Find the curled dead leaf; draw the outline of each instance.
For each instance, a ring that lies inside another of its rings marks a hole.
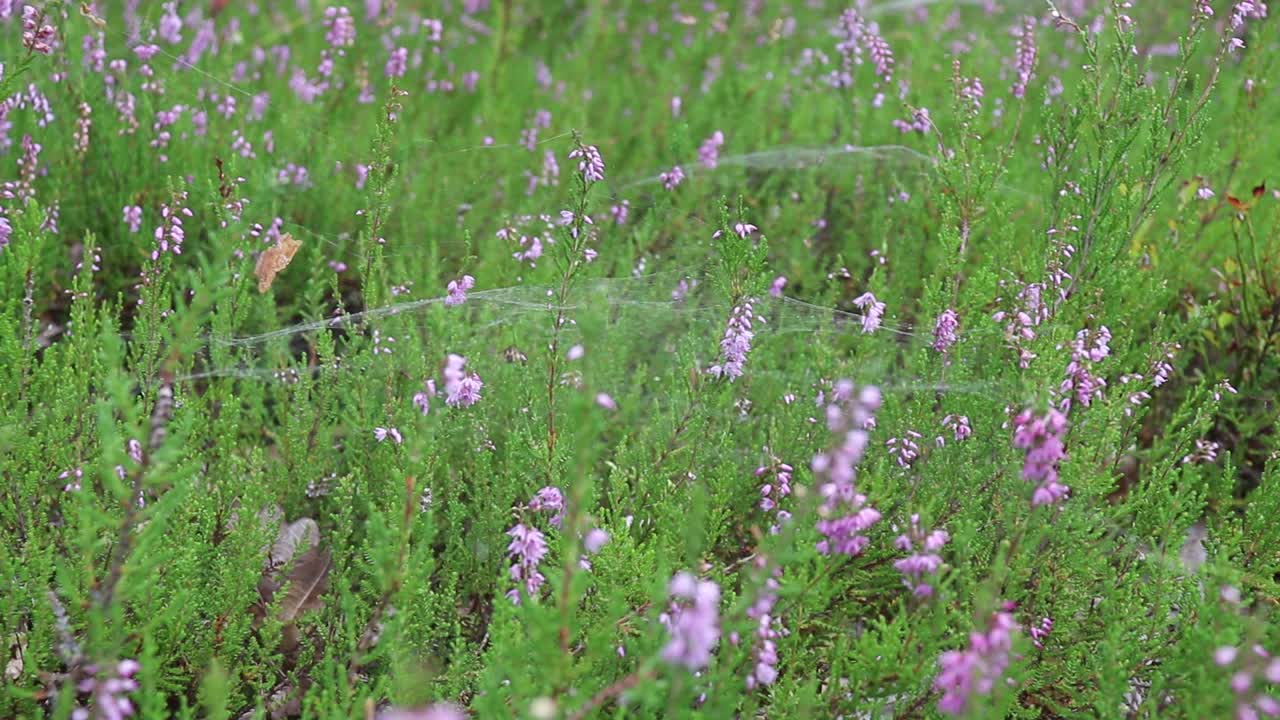
[[[271,286],[276,276],[288,266],[301,245],[300,241],[295,240],[289,233],[283,233],[275,245],[264,250],[259,257],[255,270],[255,274],[258,279],[258,288],[261,293],[265,293]]]
[[[267,567],[273,569],[281,567],[289,563],[295,556],[319,547],[319,530],[315,521],[309,518],[302,518],[290,524],[282,525],[276,540],[273,544],[267,558]]]
[[[81,15],[87,19],[99,29],[106,29],[107,25],[106,21],[97,15],[94,11],[93,5],[88,2],[81,2],[79,10]]]
[[[320,535],[317,523],[312,518],[302,518],[291,523],[284,522],[279,506],[272,506],[259,513],[259,521],[266,523],[274,521],[280,523],[276,538],[269,548],[264,548],[264,571],[257,584],[260,601],[251,608],[256,626],[267,620],[267,611],[283,587],[284,593],[278,605],[276,618],[283,623],[280,650],[288,656],[294,655],[300,643],[301,637],[296,621],[300,614],[323,607],[323,594],[327,591],[331,559],[329,552],[320,548]]]

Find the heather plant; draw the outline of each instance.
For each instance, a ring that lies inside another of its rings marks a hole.
[[[78,718],[1097,717],[1250,718],[1280,716],[1279,587],[1280,212],[1276,17],[1259,0],[792,3],[267,2],[0,0],[0,635],[4,648],[0,717]]]

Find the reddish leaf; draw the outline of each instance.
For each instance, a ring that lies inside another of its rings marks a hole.
[[[1265,192],[1266,188],[1265,181],[1256,186],[1252,190],[1252,194],[1254,198],[1258,198],[1262,196]]]

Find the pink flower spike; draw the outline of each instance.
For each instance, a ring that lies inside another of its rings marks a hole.
[[[453,306],[463,304],[467,299],[466,293],[475,286],[475,279],[469,275],[464,275],[457,280],[451,281],[447,284],[447,294],[444,300],[444,305]]]
[[[609,534],[602,529],[596,528],[589,531],[586,535],[583,541],[584,548],[589,554],[597,554],[609,540]]]
[[[781,298],[783,295],[783,290],[786,286],[788,281],[786,277],[780,275],[775,278],[771,284],[769,292],[770,296],[777,298]]]

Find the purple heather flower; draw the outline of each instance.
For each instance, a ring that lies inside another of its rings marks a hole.
[[[672,598],[672,609],[661,618],[669,633],[670,637],[662,652],[662,659],[671,664],[683,666],[692,673],[707,667],[720,636],[719,617],[720,587],[712,581],[701,581],[687,571],[675,574],[669,585],[669,591]]]
[[[255,121],[263,119],[270,102],[270,94],[267,92],[261,92],[253,96],[248,114],[250,120]]]
[[[372,337],[372,354],[377,355],[381,354],[390,355],[393,351],[392,345],[396,342],[396,338],[392,336],[383,336],[380,330],[374,329]]]
[[[304,166],[289,162],[277,172],[277,181],[283,185],[291,184],[296,186],[305,188],[311,185],[308,169]]]
[[[993,613],[986,631],[971,633],[969,646],[965,651],[945,651],[939,658],[940,671],[934,682],[934,688],[944,693],[938,704],[939,712],[951,715],[960,715],[967,710],[971,694],[990,695],[996,684],[1009,665],[1013,634],[1017,626],[1012,614],[1006,611]]]
[[[890,455],[894,456],[900,467],[909,468],[920,455],[920,447],[916,441],[922,438],[921,433],[908,429],[905,436],[897,438],[891,438],[885,442]]]
[[[957,342],[958,315],[954,309],[946,309],[939,315],[935,323],[933,349],[940,353],[947,353],[952,346]]]
[[[1043,617],[1038,625],[1029,627],[1029,632],[1033,645],[1038,649],[1044,649],[1043,640],[1052,632],[1053,624],[1053,620],[1049,617]]]
[[[1208,200],[1216,196],[1214,192],[1208,185],[1202,184],[1197,188],[1195,193],[1196,197],[1201,200]]]
[[[674,302],[680,302],[684,300],[692,288],[697,285],[697,279],[691,280],[688,278],[682,278],[677,283],[671,293],[671,297]]]
[[[665,189],[669,191],[673,190],[683,182],[685,178],[685,174],[681,167],[677,165],[672,167],[669,171],[661,173],[658,177],[663,184]]]
[[[397,444],[401,444],[403,439],[397,428],[393,427],[388,428],[376,427],[374,430],[375,439],[379,442],[383,442],[389,437]]]
[[[946,415],[942,422],[943,426],[953,432],[953,437],[956,442],[961,442],[969,438],[972,434],[969,417],[961,415]]]
[[[780,500],[790,495],[791,491],[791,481],[794,470],[792,466],[774,458],[769,464],[758,467],[754,473],[757,478],[765,478],[764,483],[760,489],[761,499],[759,505],[760,509],[766,512],[770,512],[776,508]]]
[[[151,260],[157,260],[162,253],[169,252],[180,256],[185,236],[185,231],[183,225],[183,217],[193,217],[192,211],[186,207],[187,191],[181,191],[161,207],[161,225],[156,228],[154,232],[156,246],[151,255]]]
[[[866,31],[866,23],[857,10],[850,8],[842,12],[836,33],[840,39],[835,48],[841,57],[841,70],[832,72],[829,82],[834,88],[847,88],[852,86],[854,66],[862,64],[863,38]]]
[[[71,716],[72,720],[87,720],[91,717],[101,720],[122,720],[135,714],[135,707],[126,694],[137,690],[139,686],[134,677],[142,667],[136,660],[126,659],[117,663],[110,673],[100,677],[97,666],[91,665],[85,668],[89,676],[78,682],[77,691],[91,695],[90,705],[93,711],[92,715],[89,709],[78,707],[72,710]]]
[[[85,102],[81,102],[78,106],[79,111],[78,115],[76,128],[73,132],[73,145],[77,154],[82,156],[88,152],[89,148],[92,125],[92,106]]]
[[[579,158],[578,169],[587,184],[603,181],[605,176],[605,164],[596,146],[591,145],[577,147],[569,153],[569,158]]]
[[[1065,412],[1070,409],[1074,394],[1074,400],[1087,407],[1096,399],[1101,399],[1106,385],[1105,379],[1094,374],[1090,366],[1105,359],[1110,354],[1109,343],[1112,335],[1106,326],[1101,326],[1096,332],[1085,329],[1078,332],[1072,343],[1072,358],[1066,369],[1066,377],[1060,385],[1059,392],[1064,395],[1058,406]]]
[[[473,405],[481,399],[480,392],[483,386],[483,382],[478,375],[473,372],[468,373],[464,369],[467,359],[455,354],[449,354],[442,374],[444,382],[444,391],[446,395],[446,404],[452,407],[468,407]]]
[[[950,539],[949,534],[944,530],[935,530],[927,533],[920,527],[918,514],[912,514],[910,530],[896,538],[895,545],[898,549],[912,554],[905,558],[895,561],[894,566],[904,577],[904,583],[916,597],[927,598],[933,594],[933,587],[926,580],[926,576],[932,576],[940,569],[943,561],[938,552]]]
[[[1216,461],[1218,453],[1221,448],[1220,444],[1216,442],[1204,439],[1197,439],[1195,442],[1195,448],[1193,452],[1187,455],[1182,458],[1182,464],[1198,464],[1211,463]]]
[[[1233,6],[1229,19],[1229,25],[1232,31],[1238,31],[1244,27],[1246,20],[1252,19],[1257,20],[1266,19],[1268,12],[1267,4],[1261,0],[1242,0]]]
[[[878,301],[872,293],[867,292],[853,300],[853,304],[864,312],[861,317],[862,333],[871,333],[880,327],[886,306],[883,302]]]
[[[866,428],[873,423],[875,412],[881,404],[881,396],[877,388],[868,386],[855,393],[853,382],[842,380],[835,384],[832,394],[832,402],[826,408],[826,424],[834,439],[832,447],[815,455],[811,464],[823,502],[819,509],[817,528],[825,538],[817,543],[817,550],[822,554],[860,555],[870,541],[863,533],[880,520],[880,513],[866,503],[866,497],[855,490],[856,466],[864,456],[869,440]]]
[[[560,528],[566,513],[566,505],[563,493],[558,487],[549,486],[541,489],[535,494],[528,504],[529,509],[536,512],[554,512],[550,522],[553,527]]]
[[[433,18],[426,18],[422,20],[422,25],[427,41],[433,43],[438,43],[442,40],[443,32],[443,21]]]
[[[774,517],[775,521],[768,530],[772,536],[780,533],[782,525],[790,520],[792,513],[779,508],[781,501],[792,493],[791,482],[794,470],[792,466],[773,456],[768,464],[757,468],[754,475],[763,481],[759,492],[761,497],[759,508],[766,513],[777,510]]]
[[[772,281],[769,292],[770,296],[776,298],[781,298],[783,295],[783,290],[787,284],[787,277],[779,275]]]
[[[123,209],[123,220],[132,233],[137,233],[141,227],[142,219],[142,207],[135,205],[131,206],[125,206]]]
[[[1029,410],[1025,410],[1015,418],[1014,447],[1027,450],[1023,473],[1024,478],[1038,484],[1032,496],[1032,505],[1036,506],[1056,503],[1066,497],[1069,489],[1059,482],[1058,463],[1066,457],[1064,442],[1067,426],[1066,416],[1055,408],[1050,408],[1044,416],[1036,416]]]
[[[47,55],[52,54],[53,46],[56,41],[56,29],[46,22],[50,18],[48,12],[31,4],[23,6],[22,27],[22,45],[32,52]]]
[[[1036,63],[1037,55],[1037,48],[1035,34],[1035,20],[1028,16],[1024,21],[1016,43],[1015,74],[1016,78],[1011,90],[1014,97],[1020,99],[1024,98],[1026,90]]]
[[[466,293],[474,287],[475,283],[475,279],[469,275],[463,275],[457,280],[450,281],[447,285],[447,294],[443,304],[451,306],[463,304],[467,299]]]
[[[429,378],[424,382],[424,390],[414,394],[412,400],[414,405],[419,408],[420,412],[425,416],[429,413],[431,399],[437,395],[435,379]]]
[[[83,57],[82,64],[91,71],[100,74],[104,72],[106,66],[107,54],[105,48],[105,35],[101,31],[93,35],[85,35],[82,42]]]
[[[587,553],[594,554],[598,553],[609,540],[609,534],[602,529],[596,528],[589,531],[583,539],[583,546]]]
[[[628,218],[630,206],[629,201],[623,200],[619,203],[611,206],[610,213],[613,220],[616,225],[622,225],[626,224]]]
[[[1159,387],[1166,383],[1172,375],[1174,371],[1172,363],[1174,359],[1176,351],[1181,349],[1180,344],[1174,343],[1169,343],[1162,346],[1160,350],[1161,356],[1153,362],[1151,367],[1152,381],[1154,387]]]
[[[892,51],[880,33],[878,25],[873,22],[865,25],[862,39],[868,54],[875,67],[876,74],[882,82],[889,83],[892,79],[892,74],[894,66],[894,57]]]
[[[617,403],[609,394],[601,392],[595,396],[595,401],[598,406],[606,410],[613,411],[617,410]]]
[[[1254,644],[1247,653],[1234,646],[1221,646],[1214,651],[1213,660],[1216,665],[1229,671],[1229,684],[1236,700],[1235,717],[1239,720],[1255,720],[1264,715],[1268,717],[1280,717],[1280,702],[1266,691],[1259,679],[1272,684],[1280,683],[1280,658],[1274,658],[1260,645]]]
[[[31,135],[25,134],[22,140],[22,154],[17,158],[16,163],[18,167],[18,179],[0,182],[0,199],[15,200],[14,206],[23,207],[27,201],[35,197],[35,180],[40,173],[39,162],[39,156],[43,148],[41,144],[34,141]],[[0,108],[5,107],[0,103]]]
[[[932,127],[932,122],[929,110],[923,107],[913,111],[910,122],[900,119],[895,119],[890,123],[903,134],[914,132],[923,135],[928,133]]]
[[[392,51],[386,63],[384,73],[388,77],[403,77],[407,71],[408,51],[403,47],[399,47]]]
[[[981,107],[982,101],[985,96],[985,89],[981,80],[979,77],[973,77],[963,78],[959,91],[960,97],[970,103],[972,110],[976,112]]]
[[[182,41],[181,31],[183,27],[183,22],[176,8],[177,2],[165,2],[162,6],[162,14],[157,27],[157,36],[162,40],[171,45],[179,45]]]
[[[64,486],[64,492],[79,492],[82,488],[83,469],[79,468],[64,471],[58,475],[58,479],[67,481]]]
[[[778,579],[781,575],[781,569],[762,556],[757,556],[755,563],[758,571],[766,576],[754,601],[745,614],[756,623],[752,650],[753,666],[745,681],[747,689],[751,690],[757,687],[770,685],[777,680],[778,672],[777,668],[778,658],[776,639],[786,633],[779,618],[772,613],[777,602],[780,585]]]
[[[237,154],[243,158],[256,158],[256,154],[253,149],[252,144],[241,134],[239,130],[233,130],[232,133],[233,140],[231,148],[232,152]]]
[[[708,169],[714,169],[717,167],[720,149],[724,143],[724,134],[719,130],[717,130],[703,142],[699,149],[699,159],[702,165]]]
[[[761,319],[753,312],[753,299],[746,298],[733,309],[720,344],[721,351],[720,362],[707,369],[710,374],[718,378],[725,378],[731,381],[742,376],[747,356],[750,351],[753,337],[752,321]]]
[[[530,596],[535,596],[545,581],[545,577],[538,571],[538,566],[548,552],[545,536],[537,529],[521,523],[514,526],[506,533],[512,538],[507,548],[508,554],[514,562],[508,571],[511,579],[524,585],[525,592]],[[518,605],[521,601],[520,588],[514,588],[506,594],[513,603]]]
[[[348,9],[344,6],[326,8],[324,15],[325,17],[324,23],[327,29],[325,37],[330,46],[336,48],[349,47],[355,44],[356,32],[355,22]]]

